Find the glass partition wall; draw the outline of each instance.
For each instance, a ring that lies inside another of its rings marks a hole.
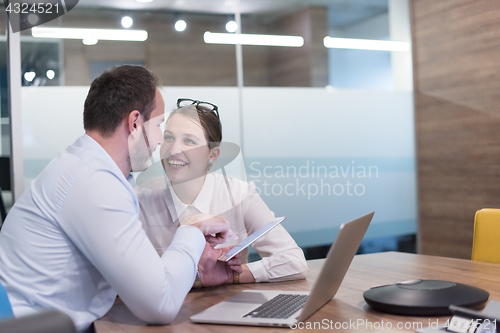
[[[33,37],[35,28],[22,32],[22,63],[23,77],[22,98],[25,187],[39,174],[52,158],[83,133],[82,110],[90,82],[107,68],[121,64],[144,65],[160,77],[167,113],[173,109],[177,98],[184,97],[208,101],[218,106],[223,127],[223,141],[236,144],[242,151],[224,170],[229,175],[253,182],[264,201],[279,216],[288,216],[283,225],[312,258],[316,249],[332,243],[340,223],[375,210],[375,217],[363,244],[364,251],[397,250],[402,240],[413,240],[416,232],[416,183],[412,87],[399,82],[411,82],[411,47],[406,36],[394,36],[393,30],[409,30],[409,14],[403,0],[373,0],[258,1],[244,0],[232,2],[217,0],[170,5],[155,0],[145,5],[135,1],[124,2],[124,8],[105,7],[101,1],[81,0],[75,9],[38,28],[59,28],[141,30],[148,32],[144,41],[124,41],[91,39],[58,39]],[[151,170],[160,173],[158,149],[153,157]],[[394,76],[406,68],[410,70],[403,78]],[[389,42],[379,50],[374,41]],[[238,85],[238,75],[242,76],[242,86]],[[243,61],[238,72],[238,58]],[[361,38],[366,44],[356,45]]]

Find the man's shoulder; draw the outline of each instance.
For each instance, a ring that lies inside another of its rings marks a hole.
[[[66,187],[71,185],[83,176],[96,172],[104,172],[109,173],[112,178],[119,177],[117,173],[117,166],[113,167],[112,163],[110,163],[111,158],[106,158],[105,154],[94,147],[83,144],[81,137],[54,158],[38,177],[34,183],[45,187],[53,185]]]
[[[81,166],[85,166],[90,169],[117,169],[117,167],[109,155],[100,145],[88,136],[84,135],[76,140],[73,144],[67,147],[60,155],[62,163],[68,163],[70,164],[75,163]],[[116,168],[113,168],[114,165]]]
[[[52,221],[59,215],[70,193],[77,187],[79,193],[83,187],[85,193],[81,196],[91,198],[93,192],[105,189],[120,189],[126,187],[126,179],[115,172],[111,166],[106,163],[105,159],[99,158],[99,154],[95,155],[83,147],[78,147],[78,139],[76,142],[57,155],[38,176],[38,177],[31,182],[29,188],[20,199],[30,211],[40,217]]]
[[[108,162],[103,156],[92,149],[80,146],[75,142],[63,151],[50,162],[48,169],[56,172],[60,172],[65,170],[72,171],[77,174],[83,172],[94,170],[101,170],[112,169]]]

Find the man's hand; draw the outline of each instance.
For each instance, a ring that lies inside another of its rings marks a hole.
[[[180,224],[183,225],[191,225],[197,227],[205,235],[206,241],[215,246],[215,245],[225,243],[229,237],[236,239],[238,238],[234,232],[230,229],[230,225],[228,221],[221,216],[214,215],[208,214],[193,214],[183,219]]]
[[[233,278],[239,275],[243,272],[241,265],[243,261],[239,258],[239,254],[227,262],[222,262],[217,260],[220,256],[230,250],[231,247],[215,249],[208,243],[207,243],[200,259],[198,266],[201,282],[203,286],[216,286],[228,282],[232,282]]]

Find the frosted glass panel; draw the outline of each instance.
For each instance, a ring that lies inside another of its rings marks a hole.
[[[167,112],[173,109],[177,98],[184,97],[208,101],[218,105],[223,126],[223,140],[241,145],[244,153],[225,169],[229,174],[255,182],[264,200],[276,214],[288,216],[284,226],[302,247],[330,244],[341,223],[374,210],[374,220],[366,237],[384,237],[416,233],[416,183],[412,92],[398,91],[370,91],[336,90],[332,92],[322,88],[243,88],[243,145],[241,141],[238,90],[231,87],[165,87],[161,90],[165,100]],[[48,162],[83,133],[82,111],[88,87],[23,87],[23,135],[26,185],[40,173]],[[159,155],[157,150],[153,157],[153,164],[158,165]]]
[[[247,178],[255,182],[267,204],[279,215],[287,215],[284,225],[302,247],[330,244],[341,223],[375,210],[375,217],[366,237],[384,237],[416,233],[416,184],[413,111],[413,97],[411,92],[381,91],[328,90],[317,88],[245,88],[244,93],[244,143]]]

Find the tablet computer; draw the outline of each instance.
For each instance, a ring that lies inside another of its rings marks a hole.
[[[267,223],[259,229],[246,238],[235,246],[229,251],[221,256],[218,260],[226,262],[242,251],[246,248],[278,225],[285,220],[285,216],[275,221],[272,221]]]

